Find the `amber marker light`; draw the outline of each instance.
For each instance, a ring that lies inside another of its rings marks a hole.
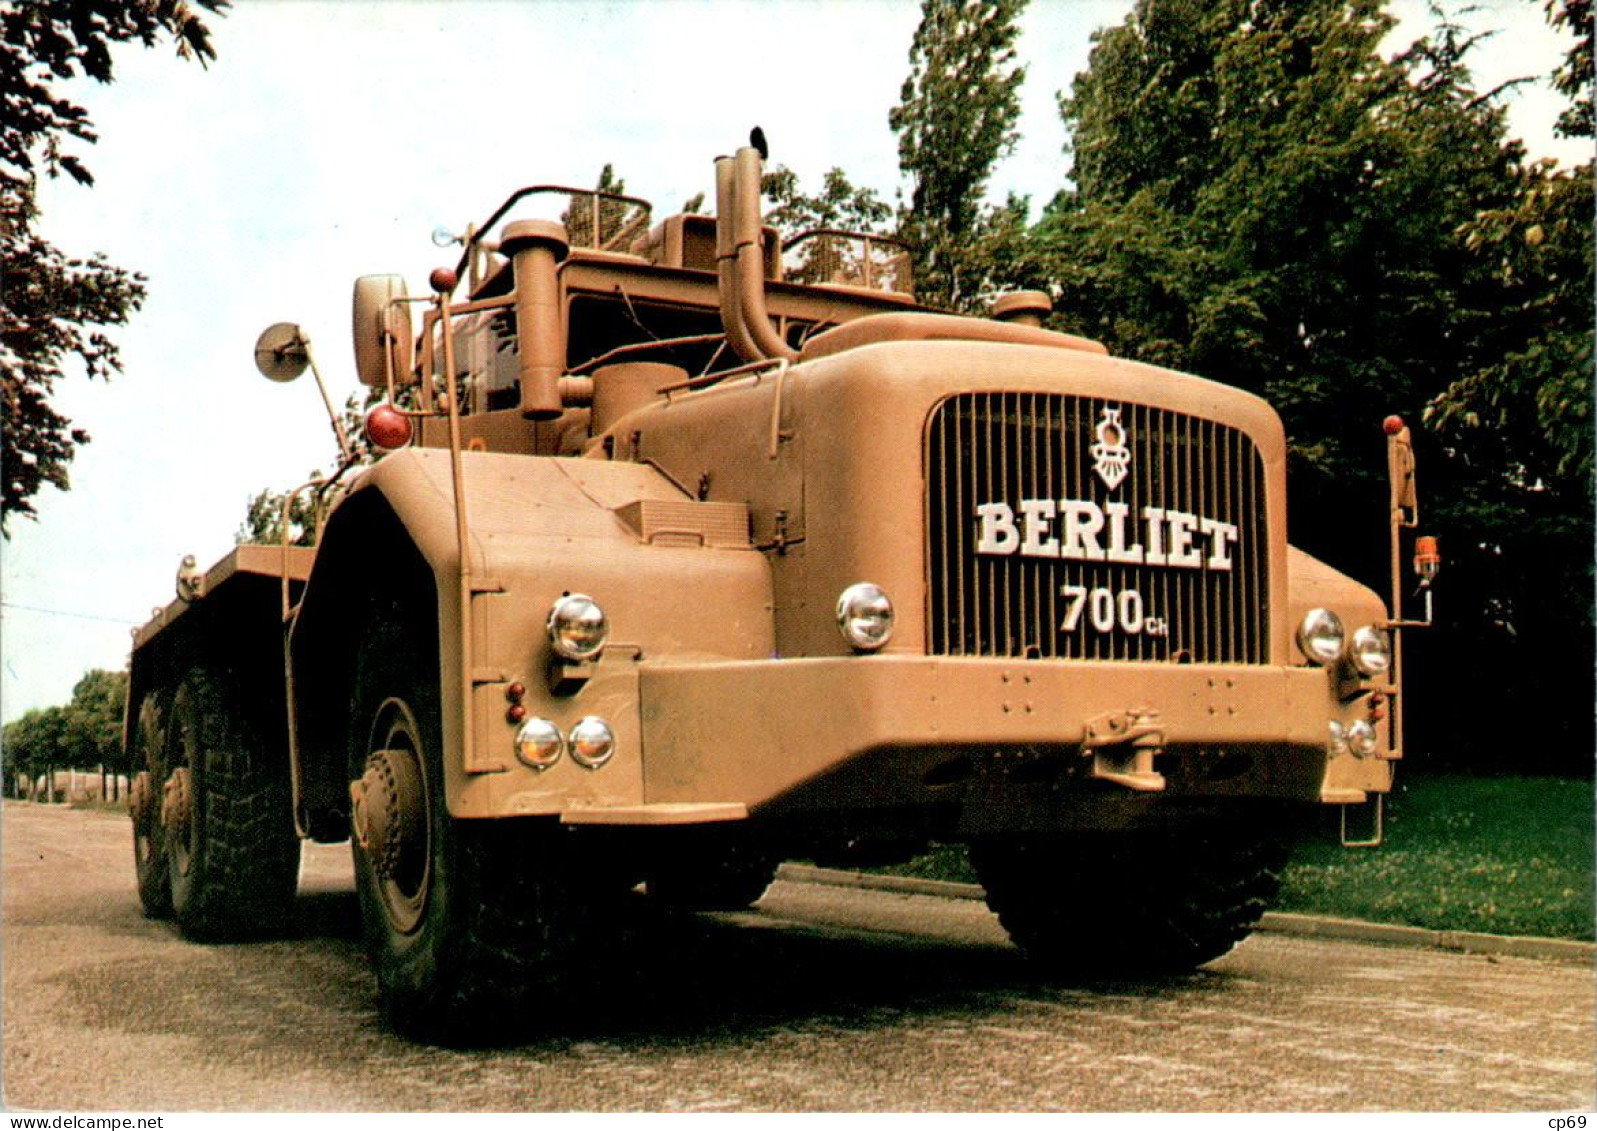
[[[1433,581],[1439,572],[1441,561],[1437,538],[1433,536],[1420,536],[1415,538],[1414,567],[1415,572],[1427,585]]]

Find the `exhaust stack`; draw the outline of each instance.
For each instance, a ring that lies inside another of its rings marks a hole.
[[[721,157],[716,160],[717,210],[717,259],[721,316],[728,340],[744,362],[785,359],[796,360],[798,355],[778,334],[771,322],[766,303],[760,201],[763,160],[759,149],[744,146],[732,157]]]

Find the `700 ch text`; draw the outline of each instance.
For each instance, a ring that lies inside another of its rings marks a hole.
[[[1061,595],[1066,599],[1066,612],[1060,627],[1062,632],[1072,633],[1082,626],[1084,619],[1096,632],[1105,633],[1117,629],[1129,635],[1143,635],[1151,637],[1166,637],[1168,630],[1165,618],[1147,615],[1142,594],[1134,589],[1112,590],[1102,587],[1089,589],[1082,585],[1066,584],[1061,587]]]

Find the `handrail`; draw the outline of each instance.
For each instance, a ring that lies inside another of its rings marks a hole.
[[[457,279],[464,276],[473,251],[482,242],[482,236],[493,228],[514,206],[527,197],[545,193],[557,193],[571,197],[582,195],[594,197],[596,208],[598,199],[619,201],[641,208],[645,214],[652,213],[652,203],[644,198],[595,189],[551,184],[541,184],[524,187],[513,192],[483,223],[475,226],[471,233],[463,242],[463,250],[455,268]],[[636,219],[598,250],[604,250],[623,234],[627,234],[638,225]],[[594,232],[599,230],[596,222]]]

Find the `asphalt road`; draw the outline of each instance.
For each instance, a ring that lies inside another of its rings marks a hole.
[[[753,912],[722,916],[658,916],[640,905],[623,960],[569,1016],[532,1019],[524,1045],[468,1052],[417,1046],[383,1030],[357,936],[346,849],[314,848],[308,853],[294,938],[225,947],[193,946],[140,914],[132,882],[130,838],[123,817],[6,802],[3,814],[3,1100],[8,1109],[89,1110],[1104,1111],[1593,1110],[1597,993],[1589,966],[1270,936],[1256,937],[1194,976],[1149,984],[1058,986],[1037,982],[980,903],[779,882]]]

